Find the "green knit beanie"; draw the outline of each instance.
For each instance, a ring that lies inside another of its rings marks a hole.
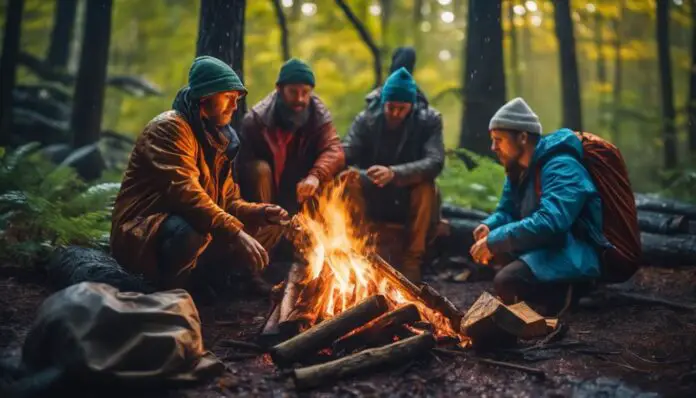
[[[417,87],[415,81],[409,72],[403,67],[401,67],[390,75],[386,80],[381,93],[383,103],[391,101],[415,103],[417,94]]]
[[[309,65],[298,59],[292,58],[284,63],[280,70],[276,85],[289,84],[305,84],[315,87],[315,76]]]
[[[194,60],[189,72],[189,80],[190,94],[194,100],[217,93],[227,91],[240,91],[246,94],[247,90],[234,70],[226,63],[216,58],[209,56],[199,56]]]

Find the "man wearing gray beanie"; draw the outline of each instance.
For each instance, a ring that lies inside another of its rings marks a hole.
[[[475,261],[486,264],[492,261],[505,266],[495,275],[494,284],[497,293],[507,305],[522,299],[540,305],[541,312],[551,315],[561,309],[563,298],[570,285],[600,278],[600,249],[610,244],[602,232],[602,206],[601,199],[591,176],[581,162],[583,158],[583,143],[570,129],[564,129],[542,136],[542,127],[538,116],[522,98],[515,98],[499,109],[492,118],[489,125],[492,149],[506,169],[507,176],[500,201],[495,212],[474,230],[475,243],[470,252]]]

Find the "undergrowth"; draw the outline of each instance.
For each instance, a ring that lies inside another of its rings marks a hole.
[[[108,239],[110,228],[111,204],[120,184],[107,182],[90,186],[80,179],[74,170],[68,167],[57,167],[44,158],[38,151],[39,143],[31,143],[6,152],[0,147],[0,262],[27,265],[41,263],[56,246],[72,244],[94,247],[108,248]]]
[[[448,152],[446,159],[446,165],[437,182],[442,194],[444,201],[464,207],[485,210],[490,212],[494,210],[500,197],[505,179],[505,171],[503,167],[490,158],[478,155],[464,149],[456,149]],[[470,170],[461,157],[469,158],[476,166]]]

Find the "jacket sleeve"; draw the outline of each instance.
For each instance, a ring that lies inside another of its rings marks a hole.
[[[554,241],[552,237],[567,233],[575,222],[588,198],[596,194],[596,190],[587,171],[576,159],[569,155],[560,155],[548,161],[541,170],[541,187],[542,191],[539,208],[531,215],[519,221],[513,222],[494,230],[489,234],[487,243],[493,254],[517,252],[522,252],[542,248]]]
[[[444,155],[443,128],[441,115],[437,114],[429,117],[427,125],[423,127],[429,135],[427,140],[424,145],[423,158],[419,160],[403,164],[397,165],[391,167],[394,173],[394,184],[398,186],[408,186],[417,184],[422,182],[434,180],[440,173],[444,166]]]
[[[245,201],[241,196],[239,185],[234,181],[231,170],[223,186],[227,206],[227,210],[230,214],[246,223],[256,223],[263,218],[263,209],[268,206],[268,204],[262,203],[254,203]]]
[[[321,182],[326,182],[330,180],[342,170],[345,166],[345,155],[335,128],[332,122],[328,122],[323,125],[319,134],[317,146],[319,154],[312,168],[308,174],[316,176]]]
[[[184,126],[182,122],[168,122],[153,126],[148,133],[145,153],[156,173],[160,174],[162,179],[169,182],[164,195],[172,210],[183,217],[199,232],[218,234],[232,238],[237,236],[243,225],[237,218],[229,214],[217,205],[202,187],[199,182],[200,171],[197,166],[195,155],[197,150],[197,143],[190,129]]]
[[[506,178],[500,201],[497,206],[495,212],[485,219],[482,223],[488,226],[491,231],[514,221],[514,203],[511,197],[512,193],[510,180]]]
[[[348,166],[355,166],[360,167],[362,159],[367,149],[365,143],[364,138],[368,131],[365,114],[364,111],[357,115],[350,127],[349,131],[343,139],[343,148],[345,155],[345,161]]]

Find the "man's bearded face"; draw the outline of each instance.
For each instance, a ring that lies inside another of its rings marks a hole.
[[[238,91],[226,91],[224,92],[216,93],[201,99],[201,110],[204,117],[208,119],[217,126],[223,126],[230,123],[233,115],[237,108],[237,102],[242,95],[242,93]]]
[[[411,111],[413,106],[410,102],[387,101],[384,105],[384,113],[385,119],[389,128],[395,128],[401,125],[407,117]]]
[[[518,169],[519,165],[519,160],[524,152],[524,147],[521,142],[520,138],[521,134],[516,133],[503,130],[491,130],[490,135],[492,143],[491,149],[497,156],[504,167],[508,170]]]
[[[312,86],[305,84],[286,84],[281,87],[280,92],[284,103],[288,108],[297,113],[301,112],[306,109],[309,104],[311,96],[313,90]]]

